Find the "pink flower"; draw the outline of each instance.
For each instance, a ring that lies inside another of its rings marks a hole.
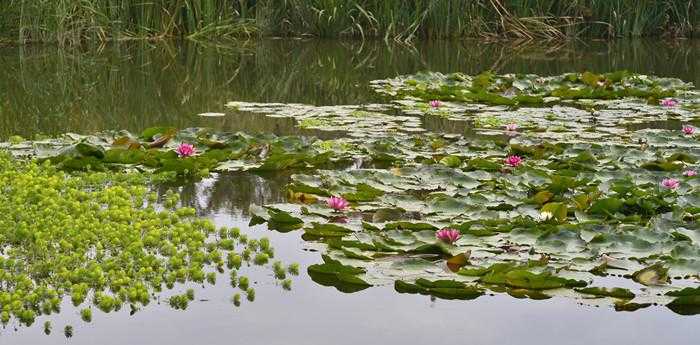
[[[696,176],[697,174],[698,173],[694,170],[687,170],[683,172],[683,176],[690,177]]]
[[[665,107],[673,107],[677,105],[678,105],[678,101],[674,99],[670,98],[667,98],[660,101],[660,104]]]
[[[515,123],[510,123],[505,126],[506,131],[516,131],[518,129],[518,125]]]
[[[185,143],[181,143],[177,148],[176,150],[175,150],[179,157],[188,157],[192,156],[197,152],[192,144]]]
[[[438,100],[431,100],[430,102],[429,100],[429,105],[433,108],[439,108],[441,106],[441,102]]]
[[[664,188],[671,190],[678,188],[680,184],[679,180],[674,178],[666,178],[664,179],[663,179],[660,185]]]
[[[682,132],[686,135],[693,135],[695,132],[695,128],[689,125],[684,125],[682,128]]]
[[[522,165],[523,159],[519,156],[515,155],[511,155],[506,158],[504,162],[508,165],[512,167],[518,167],[521,163]]]
[[[341,197],[332,196],[326,200],[327,205],[331,208],[336,211],[341,211],[348,207],[349,206],[349,202],[345,199]]]
[[[452,244],[458,240],[461,236],[460,232],[458,230],[450,228],[444,228],[442,229],[437,231],[436,234],[436,238],[448,244]]]

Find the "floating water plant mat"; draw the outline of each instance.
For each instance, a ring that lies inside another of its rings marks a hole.
[[[290,288],[291,281],[286,278],[286,268],[279,261],[271,262],[275,252],[267,238],[250,239],[236,228],[216,228],[209,220],[197,218],[193,208],[177,207],[179,195],[170,190],[160,195],[149,191],[150,184],[163,176],[126,173],[77,172],[70,175],[57,170],[55,165],[13,159],[6,153],[0,153],[0,282],[0,321],[4,326],[31,325],[39,318],[44,322],[44,330],[48,335],[52,329],[51,314],[60,312],[64,299],[70,301],[85,322],[91,322],[93,309],[109,312],[127,309],[134,313],[154,302],[165,302],[176,309],[185,309],[194,298],[197,285],[213,284],[225,274],[225,283],[242,292],[232,291],[232,303],[241,304],[241,293],[251,302],[255,297],[255,292],[245,274],[249,262],[269,268],[283,287]],[[67,338],[73,335],[72,325],[62,325]],[[288,272],[297,273],[298,265],[291,265]]]
[[[133,170],[197,178],[218,171],[254,171],[285,170],[295,172],[288,187],[289,203],[254,206],[252,224],[266,223],[271,230],[302,231],[309,245],[323,250],[323,262],[308,268],[309,275],[318,283],[351,293],[376,285],[392,284],[398,292],[425,294],[448,299],[474,299],[488,292],[506,293],[519,298],[543,299],[558,296],[612,305],[619,310],[638,310],[658,303],[684,315],[700,312],[700,179],[693,174],[699,169],[700,140],[693,126],[698,117],[698,92],[679,80],[619,73],[600,75],[586,73],[554,77],[481,75],[477,76],[427,74],[374,82],[380,91],[392,95],[389,104],[325,107],[303,105],[230,103],[231,110],[294,118],[300,127],[349,134],[331,140],[236,133],[215,133],[206,129],[153,128],[137,135],[121,131],[34,141],[16,138],[3,146],[17,157],[37,157],[65,170]],[[468,122],[468,134],[431,133],[424,128],[428,120],[441,117]]]
[[[392,162],[391,169],[324,170],[294,175],[288,190],[295,203],[255,207],[253,223],[267,223],[270,228],[285,231],[302,228],[308,241],[325,244],[324,262],[307,270],[315,281],[350,293],[374,285],[393,284],[398,292],[426,294],[449,299],[474,299],[489,291],[537,299],[563,296],[610,304],[619,310],[635,310],[656,304],[665,305],[681,315],[700,312],[700,224],[700,180],[695,176],[700,156],[700,143],[691,123],[698,120],[699,93],[683,81],[618,72],[602,75],[587,73],[550,77],[482,74],[478,76],[426,74],[373,82],[379,92],[391,95],[401,115],[368,113],[367,117],[320,107],[230,103],[232,109],[297,118],[302,126],[333,130],[348,124],[351,136],[362,137],[357,146],[385,147],[382,157]],[[404,118],[415,114],[416,118],[436,116],[471,122],[470,135],[411,134],[415,129],[403,130],[398,123],[414,123]],[[334,212],[322,201],[336,195],[350,202],[350,208]],[[455,229],[460,238],[451,244],[436,238],[436,230]],[[650,129],[661,123],[669,130]],[[378,157],[370,152],[364,160]]]

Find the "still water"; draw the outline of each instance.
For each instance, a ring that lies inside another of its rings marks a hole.
[[[478,73],[489,68],[500,73],[518,72],[547,75],[586,70],[602,72],[624,69],[636,72],[680,78],[700,86],[700,40],[684,40],[673,42],[646,41],[578,42],[562,45],[539,43],[483,43],[474,41],[421,43],[414,46],[386,45],[381,42],[303,41],[274,40],[242,43],[235,46],[214,46],[136,43],[65,50],[54,46],[0,47],[0,140],[15,134],[30,137],[35,133],[54,134],[69,132],[88,133],[104,129],[125,129],[136,131],[155,125],[187,127],[205,125],[234,130],[292,132],[293,121],[263,121],[259,118],[228,118],[206,121],[197,117],[198,113],[223,111],[227,101],[292,102],[319,105],[359,104],[379,100],[367,86],[370,80],[423,71]]]
[[[276,40],[242,43],[235,46],[213,46],[139,43],[65,50],[46,46],[0,48],[0,139],[16,134],[31,138],[36,133],[53,134],[68,132],[88,133],[105,129],[139,130],[153,125],[208,126],[228,131],[271,132],[278,134],[298,134],[291,119],[274,119],[233,113],[221,118],[202,118],[195,115],[204,112],[224,112],[226,101],[289,102],[323,105],[354,104],[381,101],[368,87],[369,80],[426,70],[475,73],[485,69],[506,72],[558,74],[570,71],[593,70],[602,72],[620,69],[680,78],[700,85],[700,41],[663,42],[638,41],[580,42],[563,45],[462,42],[433,42],[408,46],[369,42]],[[252,237],[269,236],[279,260],[301,263],[301,275],[293,278],[293,290],[284,291],[267,270],[252,270],[256,300],[236,308],[229,301],[233,291],[223,276],[215,287],[197,287],[197,300],[185,311],[174,311],[163,302],[151,305],[131,316],[128,310],[107,314],[95,312],[91,324],[82,323],[77,311],[66,303],[61,314],[50,317],[55,329],[49,337],[43,334],[41,317],[32,328],[0,328],[0,344],[421,344],[590,344],[609,343],[632,344],[697,344],[700,316],[680,316],[663,307],[652,307],[632,313],[618,312],[608,308],[556,298],[544,301],[522,300],[502,295],[481,297],[472,301],[433,300],[425,296],[397,294],[391,286],[378,286],[349,295],[314,283],[306,274],[305,268],[322,260],[301,238],[300,232],[278,233],[261,226],[249,227],[249,205],[284,201],[285,175],[223,174],[192,184],[177,187],[184,204],[195,207],[200,215],[212,218],[217,225],[238,226]],[[432,131],[463,131],[463,125],[446,122],[431,122],[424,125]],[[75,337],[66,340],[61,329],[67,324],[75,326]]]

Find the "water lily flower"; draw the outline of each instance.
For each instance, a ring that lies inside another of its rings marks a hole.
[[[545,211],[540,213],[539,218],[540,221],[547,221],[553,218],[553,216],[554,216],[552,212]]]
[[[197,152],[192,144],[185,143],[182,143],[177,147],[176,152],[179,157],[188,157],[192,156]]]
[[[687,170],[683,172],[683,176],[690,177],[696,176],[697,174],[698,173],[694,170]]]
[[[349,206],[349,202],[345,199],[341,197],[332,196],[326,200],[328,207],[329,207],[336,211],[341,211],[348,207]]]
[[[442,229],[437,231],[436,234],[436,238],[448,244],[452,244],[458,240],[461,236],[460,232],[458,230],[450,228],[444,228]]]
[[[682,132],[686,135],[693,135],[695,132],[695,128],[689,125],[684,125],[682,128]]]
[[[515,123],[510,123],[505,126],[507,132],[508,131],[516,131],[518,129],[518,125]]]
[[[515,155],[511,155],[506,158],[504,162],[508,165],[512,167],[518,167],[521,163],[522,165],[523,159],[519,156]]]
[[[677,105],[678,105],[678,101],[672,98],[667,98],[660,101],[660,104],[665,107],[673,107]]]
[[[431,100],[430,102],[429,100],[429,105],[433,108],[438,108],[442,105],[440,101],[438,100]]]
[[[662,180],[661,185],[664,188],[671,190],[679,188],[680,182],[678,179],[673,178],[666,178]]]

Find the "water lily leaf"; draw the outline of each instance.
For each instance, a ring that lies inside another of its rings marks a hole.
[[[375,211],[372,215],[372,222],[377,223],[381,223],[389,221],[393,221],[401,219],[405,215],[405,210],[398,208],[380,208]]]
[[[630,312],[637,311],[637,310],[649,307],[653,304],[651,303],[637,303],[631,302],[619,301],[614,304],[614,307],[616,311],[625,311]]]
[[[639,283],[647,286],[658,285],[662,285],[667,284],[669,279],[668,274],[668,268],[663,267],[661,264],[655,264],[653,265],[635,272],[632,276],[635,281]]]
[[[323,257],[324,263],[312,265],[308,267],[307,271],[312,280],[324,286],[332,286],[342,292],[351,293],[363,290],[371,286],[371,285],[360,278],[356,275],[364,273],[363,269],[342,264],[338,261],[324,255]]]
[[[147,141],[157,140],[157,137],[165,135],[175,134],[173,133],[176,132],[176,128],[172,127],[151,127],[146,129],[141,133],[140,138]]]
[[[355,187],[357,191],[349,193],[345,193],[342,195],[346,200],[351,201],[357,202],[362,201],[371,201],[380,196],[384,194],[384,192],[365,183],[360,183]]]
[[[578,287],[588,285],[583,281],[563,278],[551,275],[549,272],[545,272],[538,274],[523,270],[514,270],[506,273],[505,276],[505,284],[514,287],[535,290],[542,290],[559,288],[564,287]]]
[[[586,294],[603,297],[610,297],[624,299],[633,299],[636,295],[627,289],[621,288],[613,288],[591,287],[586,287],[588,288],[576,289],[575,291]]]
[[[320,224],[322,223],[312,222],[312,227],[305,230],[305,234],[314,236],[323,237],[342,237],[354,231],[344,226],[330,223]]]
[[[502,164],[496,163],[486,159],[480,158],[470,159],[467,163],[467,169],[470,170],[498,171],[502,168]]]
[[[442,158],[439,162],[440,163],[446,166],[453,168],[459,167],[460,166],[462,162],[460,158],[456,156],[452,155],[450,155]]]
[[[458,254],[446,260],[446,263],[448,267],[452,272],[456,272],[460,270],[460,268],[468,264],[471,253],[470,251],[467,252]]]
[[[681,296],[674,299],[673,301],[666,305],[669,309],[680,315],[695,315],[700,314],[700,295],[689,295],[685,296]]]
[[[551,202],[546,204],[541,208],[540,212],[543,218],[552,218],[561,223],[565,222],[567,219],[567,215],[568,209],[565,203],[558,202]]]
[[[415,285],[401,280],[396,280],[394,284],[395,290],[400,293],[421,294],[434,296],[438,298],[447,299],[472,300],[484,294],[484,290],[474,286],[467,285],[463,283],[451,280],[430,281],[425,279],[417,279]]]
[[[117,147],[123,147],[129,149],[137,149],[141,147],[141,143],[137,140],[129,136],[124,136],[117,138],[113,141],[112,146]]]
[[[668,172],[673,171],[677,171],[681,170],[683,166],[681,163],[677,163],[672,161],[660,160],[656,160],[654,161],[645,163],[641,165],[641,168],[654,171],[663,171]]]
[[[545,203],[551,199],[554,195],[552,192],[546,191],[540,191],[534,196],[533,197],[533,201],[538,204],[541,205],[545,204]]]
[[[515,288],[508,288],[504,291],[514,298],[522,299],[527,298],[535,300],[545,300],[553,297],[544,293],[540,290],[521,289]]]
[[[616,198],[604,198],[594,202],[590,208],[589,211],[590,214],[607,216],[611,216],[618,212],[622,209],[623,203],[620,199]]]

